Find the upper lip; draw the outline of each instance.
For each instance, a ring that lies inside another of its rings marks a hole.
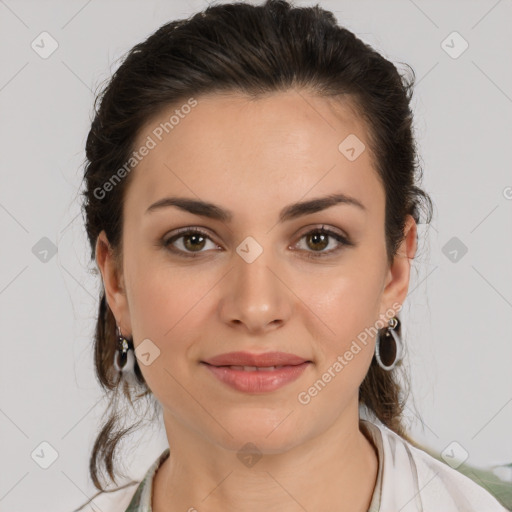
[[[296,365],[303,363],[309,360],[291,353],[279,352],[254,353],[240,351],[236,352],[231,352],[218,355],[203,361],[208,364],[215,366],[228,366],[232,365],[239,366],[244,366],[267,367],[273,366]]]

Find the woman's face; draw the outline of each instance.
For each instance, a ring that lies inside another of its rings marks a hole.
[[[388,267],[384,231],[385,195],[371,160],[366,128],[347,105],[341,105],[301,92],[289,91],[253,101],[236,94],[199,96],[191,107],[173,106],[153,119],[140,133],[134,148],[149,147],[133,171],[123,207],[123,270],[117,277],[98,248],[108,302],[125,334],[132,335],[143,377],[163,407],[167,430],[187,429],[204,440],[235,450],[250,440],[263,452],[278,452],[304,442],[357,415],[358,389],[367,372],[374,352],[374,327],[381,328],[404,301],[409,280],[409,258],[414,256],[416,235],[414,222],[409,217],[407,239],[393,265]],[[246,377],[231,370],[219,370],[236,376],[237,388],[219,379],[203,361],[234,350],[258,354],[277,351],[294,354],[308,362],[296,378],[274,388],[278,374]],[[194,206],[195,214],[177,206],[149,207],[167,197],[207,202],[209,207]],[[353,202],[341,202],[322,209],[290,206],[341,193]],[[184,228],[202,233],[177,233]],[[210,213],[228,212],[223,219]],[[336,235],[346,238],[346,243],[336,240]],[[321,228],[334,234],[322,234]]]

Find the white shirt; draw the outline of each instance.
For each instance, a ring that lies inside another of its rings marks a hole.
[[[360,427],[364,434],[374,443],[378,453],[378,475],[368,512],[508,512],[486,489],[453,468],[412,445],[380,422],[360,419]],[[150,467],[137,487],[131,486],[108,493],[99,494],[92,502],[103,512],[151,512],[152,486],[154,475],[160,465],[169,455],[168,447]],[[79,512],[98,512],[89,504]]]
[[[508,512],[505,508],[485,489],[469,478],[450,466],[415,447],[381,423],[360,420],[360,425],[371,437],[378,451],[379,463],[379,473],[369,512]]]

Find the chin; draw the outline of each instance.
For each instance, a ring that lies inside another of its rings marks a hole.
[[[216,429],[217,437],[213,432],[211,435],[216,437],[214,441],[225,448],[238,452],[246,443],[251,443],[256,446],[261,453],[270,454],[283,453],[304,441],[301,437],[300,429],[297,428],[297,418],[292,419],[291,408],[284,408],[277,411],[264,409],[258,414],[257,410],[246,411],[246,413],[232,413],[229,418],[218,419],[224,428]]]

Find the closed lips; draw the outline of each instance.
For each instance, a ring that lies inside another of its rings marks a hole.
[[[226,367],[231,369],[233,370],[254,371],[270,371],[281,368],[288,365],[272,366],[264,367],[248,366],[224,365],[221,367]]]
[[[246,352],[234,352],[218,355],[200,363],[220,381],[239,392],[260,394],[275,391],[299,378],[312,362],[296,355],[282,352],[251,353]]]
[[[233,352],[221,354],[203,361],[202,362],[213,366],[222,367],[222,366],[237,369],[251,371],[256,371],[261,368],[267,368],[274,369],[286,366],[296,366],[310,361],[297,355],[283,352],[254,353],[242,351],[243,352]]]

